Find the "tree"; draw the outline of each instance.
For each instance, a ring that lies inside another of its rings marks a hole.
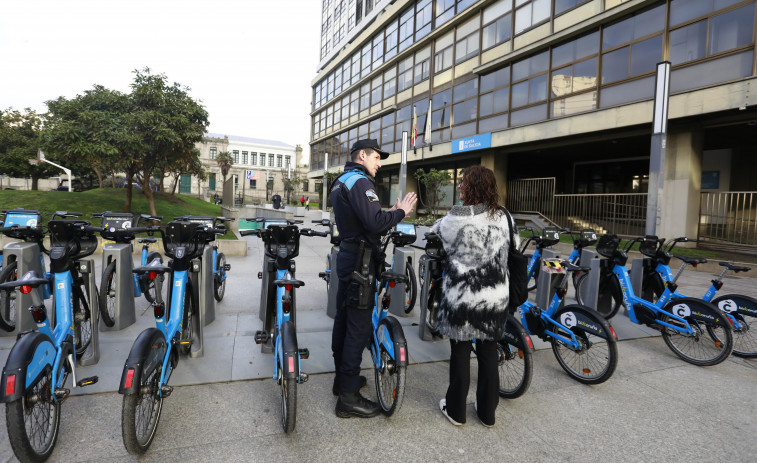
[[[298,192],[298,188],[302,188],[307,182],[307,178],[303,178],[297,170],[293,169],[288,172],[286,168],[282,168],[280,171],[284,186],[284,190],[287,195],[287,201],[288,203],[292,202],[292,198],[295,203],[299,203]]]
[[[222,197],[224,192],[226,181],[226,177],[227,177],[231,167],[233,166],[234,160],[232,153],[228,151],[223,151],[217,154],[216,161],[221,171],[223,182]]]
[[[28,158],[37,158],[37,153],[40,148],[40,135],[42,123],[42,118],[34,111],[28,108],[23,112],[10,108],[0,113],[0,174],[15,177],[31,177],[33,190],[38,190],[38,179],[50,176],[60,172],[57,168],[46,163],[40,163],[35,166],[28,164]]]
[[[127,94],[96,85],[90,89],[70,100],[63,97],[46,102],[48,109],[46,126],[42,137],[46,153],[54,153],[66,160],[67,166],[75,163],[80,177],[87,171],[95,171],[101,189],[103,185],[103,174],[111,173],[121,169],[129,171],[125,167],[130,144],[128,139],[131,135],[124,122],[131,111],[131,103]]]
[[[432,222],[436,220],[439,214],[440,203],[446,198],[446,193],[441,189],[451,183],[451,174],[447,171],[438,171],[433,167],[427,173],[421,168],[414,173],[415,178],[425,187],[426,199],[424,202],[422,195],[418,194],[418,198],[423,206],[431,212],[431,216]]]
[[[336,179],[343,173],[341,169],[336,171],[326,171],[324,175],[325,184],[322,184],[322,188],[325,188],[327,193],[326,196],[326,204],[322,205],[321,209],[325,211],[330,203],[330,198],[328,194],[330,190],[331,186]],[[320,203],[321,201],[322,197],[318,199]],[[321,190],[322,195],[323,190]]]

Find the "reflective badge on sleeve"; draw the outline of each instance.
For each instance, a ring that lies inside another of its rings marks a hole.
[[[369,199],[369,201],[374,202],[378,202],[379,200],[378,196],[377,195],[373,189],[370,189],[365,192],[366,195]]]

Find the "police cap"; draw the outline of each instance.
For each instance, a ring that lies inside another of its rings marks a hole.
[[[363,149],[370,149],[375,151],[379,153],[382,160],[388,158],[389,153],[380,149],[376,139],[362,139],[364,140],[359,140],[354,143],[351,148],[350,153]]]

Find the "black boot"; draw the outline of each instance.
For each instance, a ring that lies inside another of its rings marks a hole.
[[[332,392],[334,396],[338,396],[340,392],[340,383],[337,375],[335,375],[335,378],[332,387]],[[360,386],[359,386],[361,389],[367,385],[367,378],[364,376],[360,375],[359,378],[360,382]]]
[[[381,407],[376,403],[364,397],[358,392],[341,392],[339,396],[335,409],[336,416],[342,418],[348,418],[352,416],[366,418],[377,416],[381,411]]]

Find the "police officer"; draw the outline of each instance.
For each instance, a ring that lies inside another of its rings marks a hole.
[[[374,178],[382,162],[390,154],[380,149],[376,139],[366,139],[355,142],[351,149],[351,160],[345,164],[344,173],[333,184],[330,195],[338,230],[342,239],[337,257],[337,269],[339,281],[337,297],[337,308],[332,335],[332,345],[336,374],[332,391],[339,396],[334,413],[339,417],[373,417],[380,413],[380,405],[362,396],[358,390],[368,382],[365,377],[359,375],[363,351],[368,345],[372,333],[373,284],[361,286],[353,274],[364,262],[369,262],[370,276],[374,278],[378,271],[377,266],[383,266],[383,256],[379,256],[380,237],[412,212],[417,200],[416,193],[409,193],[388,211],[382,211],[375,189]]]

